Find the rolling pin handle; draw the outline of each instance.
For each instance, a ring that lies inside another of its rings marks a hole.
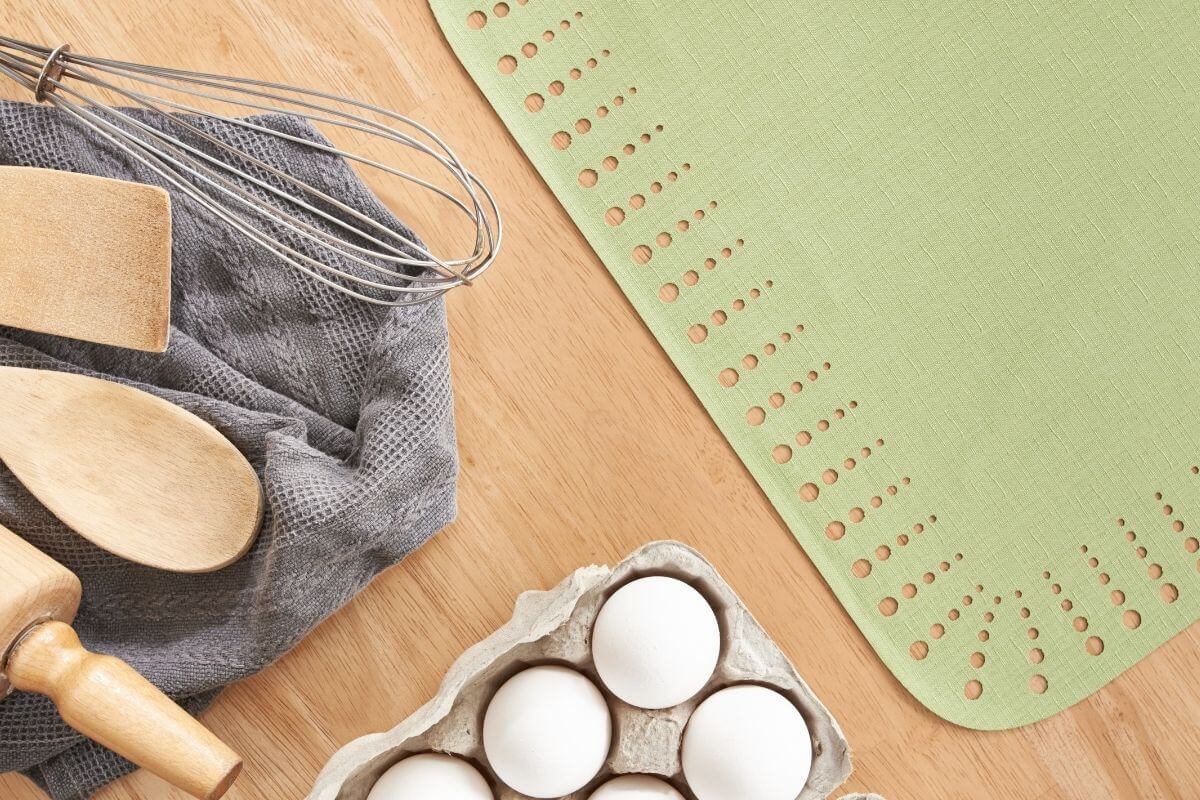
[[[14,646],[4,667],[13,688],[42,694],[53,700],[65,722],[76,730],[201,800],[216,800],[226,793],[242,769],[242,759],[196,720],[122,660],[86,651],[71,626],[52,620],[32,628]]]

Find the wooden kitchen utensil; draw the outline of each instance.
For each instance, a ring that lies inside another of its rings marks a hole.
[[[238,755],[128,665],[118,659],[85,651],[71,626],[81,598],[81,586],[76,575],[0,525],[0,699],[14,689],[42,694],[53,700],[65,722],[79,732],[196,797],[211,800],[221,797],[240,773],[242,762]]]
[[[170,322],[171,260],[171,210],[169,196],[160,188],[66,172],[19,167],[0,167],[0,324],[45,333],[158,353],[167,348]]]
[[[82,536],[110,552],[137,563],[166,570],[191,573],[213,571],[236,561],[249,550],[261,521],[263,506],[262,488],[251,465],[215,428],[192,414],[150,394],[106,380],[60,372],[0,367],[0,459],[43,505]]]

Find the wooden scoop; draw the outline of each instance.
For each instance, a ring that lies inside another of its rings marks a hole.
[[[154,352],[166,350],[169,335],[171,268],[171,217],[169,196],[160,188],[71,173],[20,167],[0,167],[0,324],[72,338]]]
[[[238,755],[123,661],[87,652],[70,626],[80,602],[82,587],[74,574],[0,525],[0,700],[13,688],[45,695],[53,700],[65,722],[74,729],[196,797],[211,800],[221,797],[240,773],[242,762]]]
[[[0,367],[0,459],[43,505],[74,530],[105,550],[137,563],[166,570],[190,573],[214,571],[239,559],[251,546],[261,521],[263,506],[261,487],[254,469],[231,443],[205,421],[153,395],[109,381],[59,372]]]

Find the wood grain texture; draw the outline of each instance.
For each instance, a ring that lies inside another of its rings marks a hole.
[[[943,723],[913,700],[877,659],[821,578],[450,52],[424,0],[350,0],[344,3],[291,0],[217,0],[203,4],[163,4],[146,0],[107,0],[99,3],[10,0],[0,10],[0,28],[14,36],[46,42],[72,41],[79,50],[182,67],[290,80],[392,106],[429,124],[493,187],[506,212],[506,254],[485,280],[449,299],[462,467],[460,521],[386,575],[274,667],[225,693],[205,721],[245,756],[248,769],[227,796],[236,800],[282,800],[303,797],[332,751],[354,737],[393,726],[427,700],[459,653],[508,619],[517,593],[552,585],[581,564],[616,561],[645,541],[672,536],[700,548],[735,588],[842,724],[855,751],[855,771],[844,789],[878,791],[890,800],[1048,798],[1193,798],[1200,789],[1194,720],[1200,718],[1200,686],[1190,679],[1200,647],[1200,627],[1194,626],[1089,700],[1046,722],[1015,731],[985,734]],[[380,186],[381,194],[407,222],[433,240],[452,218],[444,210],[408,204],[406,192]],[[139,773],[100,793],[101,800],[181,799],[153,776]],[[19,777],[0,778],[0,796],[32,800],[40,795]]]
[[[171,273],[171,223],[169,195],[162,189],[121,181],[49,170],[0,166],[0,276],[0,324],[95,342],[155,352],[166,350],[170,331]]]
[[[115,382],[60,372],[0,367],[0,459],[35,497],[68,526],[98,546],[136,563],[177,572],[209,572],[231,564],[247,552],[257,534],[263,511],[262,489],[252,466],[222,434],[200,418],[153,395]]]

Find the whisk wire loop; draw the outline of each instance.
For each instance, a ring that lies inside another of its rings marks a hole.
[[[0,72],[30,90],[37,101],[55,106],[254,243],[273,252],[284,263],[315,281],[362,301],[382,306],[402,306],[425,302],[459,286],[469,285],[495,263],[503,241],[503,222],[493,193],[434,131],[411,118],[364,101],[280,83],[118,61],[74,52],[68,44],[51,49],[0,35]],[[379,220],[298,176],[242,149],[209,129],[210,125],[270,139],[382,173],[430,194],[462,214],[473,228],[468,252],[439,257],[390,218]],[[368,154],[343,149],[324,137],[303,135],[300,130],[272,123],[257,114],[284,115],[316,126],[331,126],[415,151],[448,176],[448,187]],[[235,116],[204,109],[206,102],[232,106],[252,116]],[[124,109],[100,101],[91,90],[118,98]],[[193,99],[180,100],[151,93],[159,89]]]

